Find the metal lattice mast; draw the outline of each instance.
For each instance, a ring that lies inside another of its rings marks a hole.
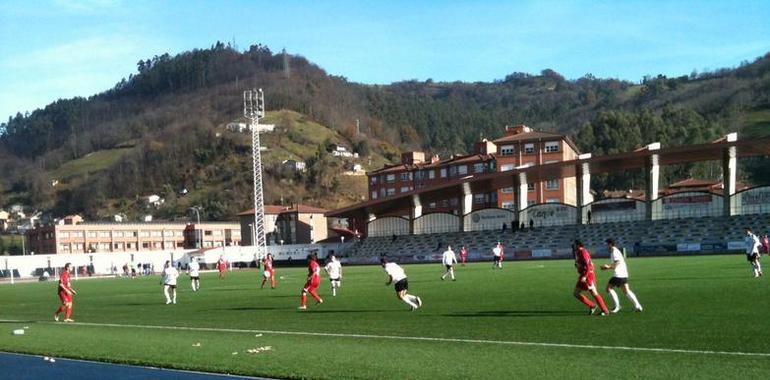
[[[253,183],[254,215],[254,226],[252,240],[252,244],[256,247],[255,259],[260,260],[266,253],[266,243],[263,190],[262,181],[262,170],[259,129],[259,120],[264,117],[265,112],[264,97],[262,89],[246,90],[243,95],[244,103],[244,116],[249,121],[249,125],[252,135]]]

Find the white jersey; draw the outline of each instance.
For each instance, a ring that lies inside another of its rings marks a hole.
[[[170,266],[166,268],[165,267],[162,273],[164,286],[165,285],[177,285],[177,278],[179,277],[179,273],[175,267],[174,266]]]
[[[450,249],[446,250],[448,251],[443,252],[443,254],[442,261],[444,265],[452,265],[456,263],[457,261],[455,253]]]
[[[626,264],[625,259],[621,251],[616,247],[612,247],[610,254],[611,261],[615,264],[614,272],[612,277],[623,278],[628,278],[628,272]]]
[[[747,255],[752,254],[758,254],[759,252],[759,247],[761,244],[758,237],[752,233],[747,234],[747,235],[745,239],[746,249],[746,253]]]
[[[392,279],[394,283],[406,278],[407,277],[404,271],[398,264],[389,262],[385,264],[384,270]]]
[[[335,260],[330,261],[325,267],[325,271],[326,271],[330,279],[338,279],[341,277],[342,267],[340,261],[335,259]]]
[[[502,247],[500,246],[495,246],[492,251],[493,251],[493,255],[496,257],[501,257],[502,253]]]
[[[189,265],[189,267],[188,272],[191,277],[199,277],[199,273],[200,267],[199,263],[196,261],[192,261]]]

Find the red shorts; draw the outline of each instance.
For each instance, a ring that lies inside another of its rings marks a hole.
[[[61,301],[64,303],[72,302],[72,295],[63,290],[60,290],[58,294]]]
[[[226,268],[225,266],[221,266],[219,267],[218,268],[219,272],[223,272],[227,269]]]
[[[305,283],[303,290],[304,291],[314,290],[317,289],[320,284],[320,277],[313,277],[313,278]]]
[[[595,274],[591,273],[590,273],[585,276],[587,281],[583,282],[582,282],[579,277],[576,286],[577,289],[586,290],[590,290],[591,288],[596,289],[596,285]]]

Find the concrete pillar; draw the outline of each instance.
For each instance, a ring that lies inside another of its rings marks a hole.
[[[410,215],[410,232],[413,236],[415,233],[414,224],[415,226],[415,219],[419,218],[422,214],[422,207],[420,199],[419,194],[413,194],[412,197],[412,205]]]
[[[462,191],[460,201],[460,213],[459,228],[460,232],[465,231],[465,215],[472,212],[473,200],[473,195],[469,183],[462,183]]]
[[[586,223],[587,219],[587,215],[584,215],[585,213],[584,207],[592,201],[590,193],[590,183],[591,177],[589,165],[587,162],[581,162],[589,159],[593,156],[590,153],[578,155],[579,162],[576,166],[576,173],[577,187],[576,191],[577,205],[577,210],[576,214],[577,218],[577,224],[581,225]]]
[[[723,195],[724,207],[723,216],[732,216],[737,214],[735,201],[732,196],[735,194],[736,190],[737,166],[737,149],[734,145],[723,149],[722,169],[723,177]],[[724,137],[728,143],[737,141],[737,133],[730,133]]]
[[[518,219],[519,224],[523,223],[528,226],[528,220],[525,209],[527,208],[528,204],[527,198],[528,193],[527,184],[527,177],[525,172],[519,172],[516,178],[517,186],[514,187],[515,195],[515,202]],[[529,166],[522,166],[515,168],[520,170],[525,168]]]
[[[645,169],[646,185],[646,192],[645,192],[647,207],[647,220],[660,219],[660,206],[654,202],[658,199],[659,185],[659,154],[653,154],[647,157],[647,161]],[[660,143],[658,142],[647,145],[647,151],[656,151],[660,150]]]

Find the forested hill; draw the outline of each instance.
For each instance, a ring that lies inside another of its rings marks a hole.
[[[277,169],[268,173],[268,202],[302,202],[333,208],[357,200],[355,194],[339,195],[340,181],[324,180],[323,171],[340,172],[332,166],[345,164],[328,158],[323,146],[333,141],[360,150],[363,165],[372,167],[397,158],[398,151],[417,148],[440,154],[467,152],[480,137],[500,137],[505,125],[519,123],[573,135],[583,150],[599,154],[630,150],[646,142],[659,141],[668,146],[708,141],[732,130],[758,135],[770,130],[770,54],[734,68],[670,78],[661,76],[645,78],[639,83],[587,76],[569,81],[550,69],[537,74],[514,73],[490,83],[407,81],[384,85],[361,85],[330,74],[300,56],[272,52],[259,44],[242,52],[220,42],[208,49],[194,50],[171,57],[167,54],[138,62],[137,71],[111,89],[91,97],[60,100],[30,114],[14,116],[0,126],[0,187],[0,205],[18,201],[58,213],[81,212],[95,218],[114,212],[140,212],[134,202],[141,195],[155,193],[174,195],[178,189],[190,189],[190,194],[163,209],[167,217],[183,214],[186,206],[204,204],[212,217],[224,217],[249,206],[250,187],[247,149],[235,137],[221,133],[222,127],[242,114],[242,91],[254,87],[264,88],[268,111],[293,110],[274,115],[280,128],[274,134],[281,157],[308,159],[313,166],[309,174],[296,176]],[[299,123],[312,123],[330,131],[325,141],[305,141],[293,128]],[[598,187],[625,188],[634,183],[628,175],[597,179]],[[678,174],[714,174],[705,167],[680,167]],[[308,145],[311,149],[284,155],[297,145]],[[297,194],[282,190],[299,187]]]

